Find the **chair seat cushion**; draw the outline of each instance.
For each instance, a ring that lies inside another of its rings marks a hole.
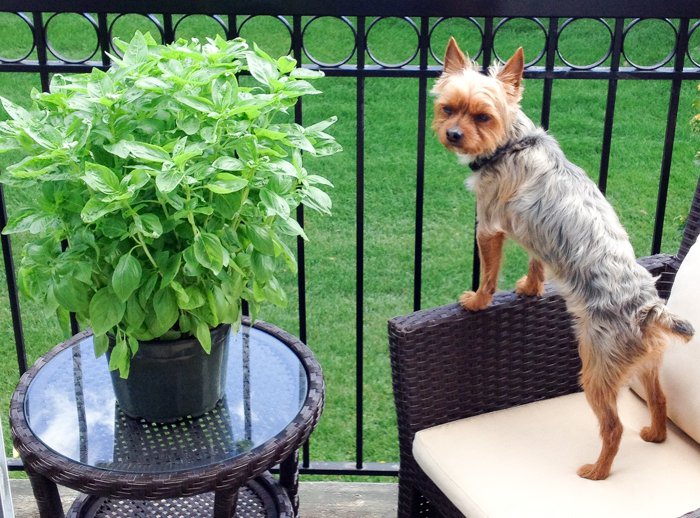
[[[688,344],[678,340],[671,340],[665,351],[660,372],[660,382],[667,399],[667,412],[670,419],[686,433],[700,443],[700,305],[697,301],[700,293],[700,243],[695,242],[681,264],[674,281],[667,305],[669,310],[677,315],[690,321],[696,330],[695,336]],[[646,392],[638,379],[633,379],[632,388],[644,398]]]
[[[416,434],[413,445],[413,456],[423,470],[452,502],[469,518],[556,517],[627,517],[672,518],[700,508],[700,446],[669,422],[669,436],[663,444],[646,443],[639,436],[640,429],[649,424],[649,415],[645,403],[629,390],[623,389],[619,401],[619,413],[624,426],[623,439],[610,476],[605,481],[589,481],[575,475],[579,465],[596,461],[601,446],[597,422],[582,393],[570,395],[477,416],[422,430]]]

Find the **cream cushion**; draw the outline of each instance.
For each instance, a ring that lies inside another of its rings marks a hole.
[[[578,517],[595,518],[618,517],[650,518],[677,517],[700,507],[700,446],[669,422],[669,436],[663,444],[646,443],[639,436],[640,429],[648,424],[649,418],[645,403],[628,389],[623,389],[619,399],[620,416],[624,426],[623,439],[610,476],[604,481],[590,481],[576,476],[578,466],[596,461],[601,446],[597,422],[582,393],[570,395],[481,415],[422,430],[415,435],[413,450],[416,461],[447,497],[469,518],[573,518]]]
[[[676,276],[666,307],[672,312],[690,321],[696,330],[696,334],[688,344],[678,340],[671,341],[667,346],[660,371],[660,381],[667,400],[667,413],[670,419],[691,437],[700,443],[700,245],[696,242],[691,248],[681,264]],[[632,385],[633,389],[644,397],[644,390],[636,379]]]

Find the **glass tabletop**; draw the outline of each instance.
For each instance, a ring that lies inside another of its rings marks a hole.
[[[106,357],[95,358],[91,336],[62,351],[39,370],[29,386],[25,400],[26,422],[38,439],[55,452],[76,462],[102,469],[134,473],[170,472],[203,467],[237,457],[266,442],[285,429],[300,411],[307,397],[308,383],[306,370],[297,355],[283,342],[262,330],[243,326],[237,334],[229,333],[228,367],[225,397],[214,410],[196,419],[187,419],[167,424],[155,424],[125,416],[116,405]]]

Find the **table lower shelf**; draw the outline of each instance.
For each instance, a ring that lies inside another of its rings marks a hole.
[[[83,495],[76,500],[68,511],[67,518],[148,518],[152,517],[185,518],[213,517],[214,493],[205,493],[200,495],[159,500],[133,500]],[[235,518],[294,518],[294,513],[290,500],[286,492],[270,474],[264,474],[249,482],[239,490]]]

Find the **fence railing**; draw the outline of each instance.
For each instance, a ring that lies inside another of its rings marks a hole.
[[[121,14],[143,14],[165,43],[176,40],[182,21],[195,13],[210,16],[227,38],[237,37],[248,23],[257,16],[273,16],[289,35],[291,55],[306,67],[321,70],[328,76],[353,78],[355,83],[355,237],[356,241],[355,382],[355,457],[344,462],[324,462],[311,460],[308,449],[304,451],[302,473],[327,474],[396,475],[397,465],[364,462],[364,403],[365,241],[365,159],[366,81],[372,77],[417,79],[415,198],[415,232],[413,242],[413,309],[422,307],[424,212],[427,128],[429,115],[429,80],[438,76],[445,41],[436,37],[442,26],[458,18],[481,40],[473,56],[485,69],[498,60],[504,60],[494,42],[510,22],[527,23],[539,36],[544,46],[530,54],[525,77],[543,81],[540,122],[546,128],[550,123],[554,82],[562,80],[595,80],[607,82],[598,181],[601,190],[607,189],[619,81],[663,81],[669,83],[668,98],[656,100],[668,106],[662,156],[658,167],[659,179],[651,253],[661,250],[682,83],[700,80],[700,4],[695,0],[668,2],[639,2],[635,0],[619,0],[615,2],[583,2],[575,0],[432,1],[411,0],[371,2],[365,1],[290,0],[286,1],[224,0],[173,1],[135,0],[3,0],[0,11],[18,17],[13,26],[31,35],[30,48],[8,57],[0,47],[0,73],[38,74],[42,88],[47,91],[52,73],[87,72],[93,67],[108,68],[111,54],[117,51],[111,44]],[[332,17],[352,34],[352,47],[347,56],[329,64],[316,57],[306,44],[306,34],[319,19]],[[94,32],[95,50],[79,57],[65,56],[51,40],[51,26],[58,22],[58,13],[78,13]],[[672,36],[672,44],[663,58],[656,62],[637,64],[625,43],[630,34],[646,19],[658,20]],[[609,40],[600,57],[592,62],[578,65],[560,48],[561,37],[579,19],[596,25]],[[416,44],[400,62],[386,62],[371,48],[370,34],[381,29],[380,21],[389,17],[415,36]],[[10,238],[2,235],[2,246],[19,372],[27,370],[23,329]],[[299,335],[303,342],[307,340],[306,266],[303,241],[299,241],[298,309]],[[0,195],[0,227],[5,225],[7,210]],[[303,117],[303,107],[298,105],[294,116],[299,123]],[[472,275],[474,285],[479,277],[477,260]],[[298,211],[299,222],[304,223],[303,210]],[[11,467],[22,469],[16,461]]]

